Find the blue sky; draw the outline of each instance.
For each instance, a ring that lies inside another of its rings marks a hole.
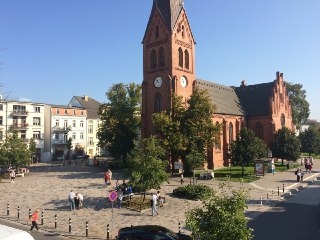
[[[106,102],[105,92],[115,83],[142,82],[142,40],[152,6],[152,0],[0,0],[0,74],[1,92],[4,97],[30,99],[35,102],[58,104],[67,104],[74,95],[87,95],[101,102]],[[270,0],[266,1],[248,0],[185,0],[185,7],[196,43],[196,77],[228,86],[239,86],[243,79],[248,85],[273,81],[277,71],[283,72],[286,82],[301,83],[306,91],[311,112],[310,118],[320,120],[320,110],[318,106],[320,98],[318,84],[320,77],[320,15],[320,0]]]

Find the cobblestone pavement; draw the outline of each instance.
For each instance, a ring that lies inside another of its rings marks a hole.
[[[24,177],[17,177],[15,183],[10,183],[10,179],[3,179],[0,183],[0,190],[2,194],[0,200],[0,218],[20,223],[25,225],[29,224],[28,220],[29,210],[40,208],[43,213],[43,225],[40,225],[41,231],[53,232],[70,239],[86,239],[86,222],[88,222],[88,239],[106,239],[109,225],[109,233],[110,239],[116,235],[119,228],[126,226],[148,224],[156,224],[168,227],[174,231],[179,231],[189,233],[185,226],[185,211],[201,205],[202,201],[189,201],[173,198],[171,194],[180,184],[180,178],[176,177],[170,178],[169,183],[164,184],[161,189],[161,194],[166,197],[167,204],[159,210],[159,216],[152,217],[150,210],[139,212],[125,208],[120,209],[113,207],[108,197],[113,188],[104,184],[103,170],[95,167],[78,165],[64,166],[57,164],[41,163],[30,167],[30,172]],[[315,159],[314,164],[315,171],[311,174],[305,174],[304,182],[297,184],[294,169],[284,172],[266,175],[260,179],[250,184],[246,183],[242,184],[230,182],[225,182],[230,189],[247,188],[250,195],[246,214],[248,218],[252,218],[274,206],[277,202],[282,201],[301,190],[318,178],[320,165],[319,161]],[[71,189],[84,195],[84,208],[80,210],[70,211],[67,195]],[[213,180],[198,180],[198,184],[206,184],[218,190],[221,181]],[[123,179],[122,174],[113,170],[113,179]],[[57,218],[57,228],[55,228],[55,214]],[[71,220],[71,232],[69,232],[69,220]],[[189,179],[185,178],[185,185]],[[18,206],[20,216],[18,217]]]

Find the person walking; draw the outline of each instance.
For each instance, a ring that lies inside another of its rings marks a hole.
[[[39,229],[37,223],[37,222],[39,218],[38,213],[41,211],[38,209],[37,208],[31,216],[29,220],[30,220],[32,224],[30,229],[29,232],[30,232],[34,229],[32,228],[36,228],[37,232]]]
[[[182,186],[184,183],[184,177],[182,172],[181,174],[181,178],[180,176],[181,180],[180,178],[181,184]]]
[[[72,189],[68,195],[68,199],[70,204],[70,207],[71,211],[75,210],[75,193],[73,191]]]
[[[117,191],[117,198],[118,208],[121,208],[122,206],[123,196],[123,192],[122,188],[119,188]]]
[[[274,176],[275,170],[275,164],[273,162],[271,166],[272,173]]]
[[[157,204],[158,198],[157,194],[153,193],[152,196],[151,204],[152,210],[152,216],[155,216],[156,213],[158,215],[159,214],[157,208]]]
[[[295,173],[295,174],[297,177],[297,182],[300,182],[301,176],[301,170],[302,169],[298,168]]]
[[[14,183],[16,175],[15,170],[11,170],[10,173],[11,183]]]

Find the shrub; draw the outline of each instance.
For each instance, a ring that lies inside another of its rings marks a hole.
[[[177,197],[182,198],[193,200],[206,200],[210,198],[213,195],[214,191],[214,190],[207,186],[203,185],[186,185],[173,190],[173,196]]]

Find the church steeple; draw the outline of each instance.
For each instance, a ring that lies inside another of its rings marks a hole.
[[[193,88],[193,83],[195,79],[195,43],[184,6],[183,0],[153,0],[151,12],[142,42],[143,46],[143,71],[142,96],[142,137],[148,136],[153,133],[152,120],[152,114],[170,110],[172,93],[179,95],[185,100],[191,95]]]

